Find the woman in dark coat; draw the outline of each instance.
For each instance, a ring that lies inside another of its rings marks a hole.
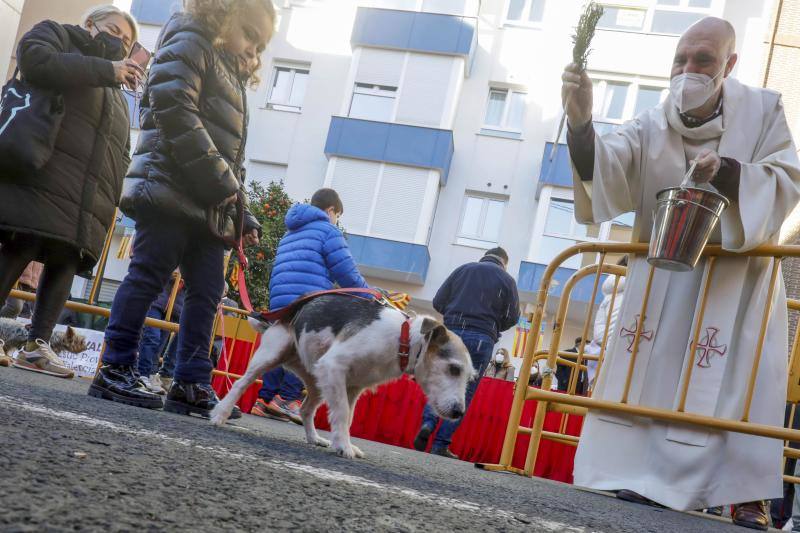
[[[61,377],[72,377],[73,373],[50,348],[49,343],[54,326],[68,296],[75,273],[92,269],[98,260],[121,193],[123,179],[129,163],[129,122],[128,107],[120,89],[122,83],[135,86],[142,73],[132,60],[125,59],[138,31],[135,19],[113,6],[101,6],[88,13],[82,27],[45,21],[38,24],[20,39],[17,55],[21,77],[33,85],[63,94],[64,114],[51,159],[42,169],[32,174],[0,176],[0,301],[5,301],[12,287],[30,261],[42,261],[45,266],[39,287],[28,343],[17,355],[14,366]]]
[[[115,297],[105,335],[106,347],[100,368],[89,390],[89,395],[145,408],[159,408],[178,413],[207,415],[218,400],[210,385],[212,364],[208,356],[215,313],[223,293],[225,248],[244,234],[244,244],[259,242],[260,225],[243,206],[244,173],[243,167],[248,121],[246,85],[258,68],[260,56],[273,33],[275,14],[271,0],[186,0],[184,12],[177,13],[163,26],[141,104],[142,130],[124,186],[121,210],[136,221],[136,236],[129,270]],[[186,285],[185,303],[180,318],[174,380],[165,400],[146,389],[136,369],[139,340],[147,312],[172,273],[179,266]]]

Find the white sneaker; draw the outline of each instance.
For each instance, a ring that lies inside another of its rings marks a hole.
[[[148,385],[148,389],[152,392],[156,394],[162,395],[166,395],[167,392],[162,382],[161,377],[158,373],[152,375],[147,378],[143,378]]]
[[[59,356],[55,353],[47,342],[41,339],[36,339],[37,349],[29,352],[23,348],[18,351],[13,366],[23,369],[63,378],[70,378],[74,377],[74,373]]]

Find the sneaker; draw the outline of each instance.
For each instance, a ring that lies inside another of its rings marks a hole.
[[[261,417],[284,421],[289,421],[289,417],[280,412],[277,404],[270,408],[270,404],[274,404],[274,399],[268,403],[261,398],[258,398],[256,402],[251,409],[250,414]],[[271,409],[275,409],[278,414],[274,414]]]
[[[4,341],[0,338],[0,366],[7,367],[12,364],[12,359],[6,353],[4,347]]]
[[[165,391],[169,391],[171,387],[173,382],[173,378],[159,373],[158,375],[160,383],[162,387]]]
[[[160,395],[166,395],[167,392],[165,388],[163,388],[159,374],[154,374],[148,377],[146,376],[141,376],[140,379],[145,385],[150,392]]]
[[[74,373],[64,362],[60,357],[58,357],[47,342],[41,339],[36,339],[37,348],[29,353],[23,348],[18,351],[13,366],[23,369],[63,378],[74,378]]]
[[[446,446],[441,448],[433,448],[430,453],[436,455],[452,459],[458,460],[460,458],[452,452]]]
[[[422,425],[417,435],[414,440],[413,445],[415,450],[420,451],[425,451],[428,445],[429,440],[433,429],[426,425]]]
[[[286,401],[288,400],[282,400],[279,406],[282,413],[286,416],[293,422],[299,425],[303,425],[302,418],[300,412],[302,404],[300,400]]]

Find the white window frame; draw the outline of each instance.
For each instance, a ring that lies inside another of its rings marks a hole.
[[[588,242],[601,242],[608,241],[613,223],[613,221],[602,222],[597,237],[584,236],[576,234],[575,229],[579,224],[574,218],[571,220],[570,233],[546,232],[547,217],[553,201],[559,201],[574,202],[573,189],[549,185],[546,185],[542,190],[537,211],[533,235],[528,256],[528,261],[540,264],[548,264],[553,258],[543,258],[540,254],[542,238],[548,237],[571,240],[577,243]],[[581,253],[564,262],[562,266],[570,268],[576,268],[580,266]]]
[[[523,102],[528,93],[524,90],[514,89],[506,87],[490,86],[486,98],[484,109],[482,130],[488,130],[504,132],[509,132],[517,134],[522,134],[522,126],[518,129],[508,126],[508,116],[511,105],[511,95],[516,94],[523,95]],[[486,123],[488,107],[491,101],[491,96],[492,92],[502,92],[506,93],[506,98],[501,118],[500,125],[490,125]],[[524,125],[525,118],[525,114],[527,110],[527,103],[523,104],[522,125]]]
[[[360,82],[354,82],[353,88],[346,116],[351,117],[352,105],[356,94],[380,97],[393,100],[390,115],[385,122],[395,122],[399,100],[398,96],[399,88],[397,87],[378,85]],[[353,117],[362,120],[384,121],[377,119],[365,119],[362,117]],[[393,96],[388,96],[389,92]]]
[[[593,123],[598,123],[611,124],[616,127],[634,118],[636,103],[641,88],[662,88],[662,99],[666,98],[670,80],[666,79],[635,77],[626,77],[603,73],[594,73],[590,72],[589,75],[593,82],[597,82],[597,86],[594,90],[593,100],[597,105],[605,98],[605,91],[609,83],[615,83],[627,84],[628,88],[625,102],[621,118],[610,118],[596,115],[593,113],[592,119]]]
[[[304,93],[302,101],[299,106],[294,106],[284,102],[277,102],[272,99],[272,94],[279,69],[288,70],[292,73],[292,83],[289,92],[289,96],[291,96],[297,72],[300,71],[306,74],[310,81],[310,75],[311,67],[310,63],[275,62],[272,67],[269,83],[267,87],[267,99],[265,107],[272,110],[288,112],[301,113],[306,94]]]
[[[367,237],[373,237],[398,242],[405,242],[415,244],[428,245],[433,226],[436,208],[438,201],[440,189],[438,171],[428,170],[426,189],[418,223],[415,229],[415,235],[413,240],[399,240],[397,236],[385,234],[375,231],[373,226],[375,215],[378,209],[383,209],[377,202],[385,176],[385,169],[388,163],[380,162],[378,170],[378,174],[370,205],[369,213],[367,218],[365,230],[361,231],[347,231],[350,233]],[[337,157],[332,157],[327,168],[323,186],[329,188],[333,186]]]
[[[490,249],[498,246],[508,204],[508,197],[480,193],[467,191],[464,196],[462,201],[454,243],[456,245],[474,248],[485,249]],[[493,241],[486,240],[481,238],[482,235],[469,235],[462,233],[462,228],[466,211],[467,202],[470,198],[477,199],[482,201],[481,211],[478,225],[482,232],[485,226],[489,202],[497,202],[502,204],[503,208],[500,223],[501,232],[499,230],[497,239]]]
[[[534,0],[524,0],[525,4],[522,11],[520,20],[509,19],[508,14],[509,8],[512,0],[505,0],[503,7],[503,26],[509,26],[540,29],[544,27],[544,22],[547,18],[548,10],[548,0],[544,0],[544,6],[541,21],[530,21],[529,19],[530,13]]]
[[[665,33],[652,31],[654,16],[656,11],[664,11],[686,13],[694,13],[704,15],[708,15],[721,16],[724,6],[725,0],[711,0],[711,7],[689,7],[689,0],[679,0],[679,5],[673,6],[656,4],[658,0],[640,0],[627,3],[613,0],[599,2],[604,6],[624,9],[645,11],[645,15],[642,29],[605,28],[598,26],[598,31],[605,31],[635,33],[641,33],[661,35],[680,35],[676,33]]]

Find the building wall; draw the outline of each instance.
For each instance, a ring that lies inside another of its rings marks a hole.
[[[283,180],[291,197],[301,202],[326,183],[340,189],[346,200],[344,224],[351,233],[423,246],[431,258],[422,282],[379,273],[370,283],[410,293],[417,309],[429,312],[435,291],[455,267],[481,257],[488,246],[465,245],[458,235],[467,195],[504,204],[498,243],[510,253],[509,273],[518,278],[526,264],[546,262],[544,235],[551,198],[569,199],[569,183],[543,175],[548,152],[546,143],[553,143],[561,113],[559,75],[570,58],[570,34],[584,2],[580,0],[546,0],[541,21],[524,24],[508,19],[509,0],[280,0],[277,31],[264,57],[259,86],[249,94],[250,119],[247,161],[249,179],[263,181]],[[393,115],[385,122],[442,130],[451,134],[454,148],[448,171],[399,163],[356,159],[325,152],[333,117],[348,115],[355,82],[398,87]],[[666,88],[677,35],[641,30],[599,29],[587,69],[592,77],[610,84],[629,83],[625,111],[614,123],[633,117],[640,87]],[[359,9],[367,7],[445,14],[474,21],[478,41],[470,54],[438,53],[406,47],[375,46],[353,41]],[[746,83],[760,85],[773,0],[712,0],[708,13],[724,17],[735,25],[740,59],[733,74]],[[43,17],[76,22],[83,11],[97,2],[77,0],[26,0],[17,36]],[[308,71],[304,95],[298,107],[276,106],[269,102],[276,67]],[[131,7],[142,19],[141,43],[153,50],[162,20],[167,16],[172,0],[117,1],[121,7]],[[492,128],[486,122],[491,89],[519,97],[525,108],[518,128]],[[784,98],[791,116],[797,115],[793,89],[796,60],[787,58],[798,49],[782,45],[775,48],[772,83],[787,93]],[[647,25],[653,16],[655,0],[632,0],[610,4],[631,6],[646,14]],[[106,274],[111,279],[122,278],[127,262],[112,259]],[[796,20],[800,0],[784,1],[785,19]],[[349,169],[358,173],[350,181],[337,172]],[[20,4],[22,0],[0,0],[0,8]],[[562,167],[569,164],[562,150],[555,162]],[[791,33],[791,23],[781,21],[781,33]],[[578,229],[574,241],[586,237],[587,229]],[[567,324],[571,344],[577,324]],[[502,343],[509,346],[512,340],[508,334]],[[118,235],[110,256],[116,255]],[[138,130],[131,130],[134,144]],[[603,235],[617,235],[605,228]],[[523,300],[530,301],[530,288]]]
[[[0,9],[4,8],[3,4],[16,5],[21,9],[17,11],[21,15],[16,19],[10,18],[18,22],[9,26],[9,33],[0,30],[0,40],[14,35],[13,45],[7,47],[5,43],[0,42],[0,49],[3,59],[8,58],[7,68],[3,68],[4,63],[0,63],[0,72],[7,72],[6,78],[11,76],[16,66],[16,44],[22,36],[41,20],[54,20],[61,23],[80,24],[82,16],[88,9],[99,4],[98,0],[0,0]],[[7,22],[4,15],[0,12],[0,28],[5,29]]]
[[[779,18],[777,3],[770,12],[772,24],[765,37],[768,42],[774,40],[771,56],[768,43],[765,51],[766,59],[762,73],[765,86],[781,92],[788,123],[793,132],[796,144],[800,138],[800,86],[798,82],[800,76],[800,0],[782,0]],[[786,285],[786,293],[789,298],[800,298],[800,259],[786,259],[783,263],[783,274]],[[782,233],[785,241],[795,244],[800,244],[800,211],[796,210],[784,226]],[[798,313],[792,311],[789,315],[790,329],[790,346],[797,330]]]
[[[15,43],[15,39],[25,3],[25,0],[0,0],[0,73],[5,73],[9,71],[12,59],[12,55],[6,52],[13,50]]]

